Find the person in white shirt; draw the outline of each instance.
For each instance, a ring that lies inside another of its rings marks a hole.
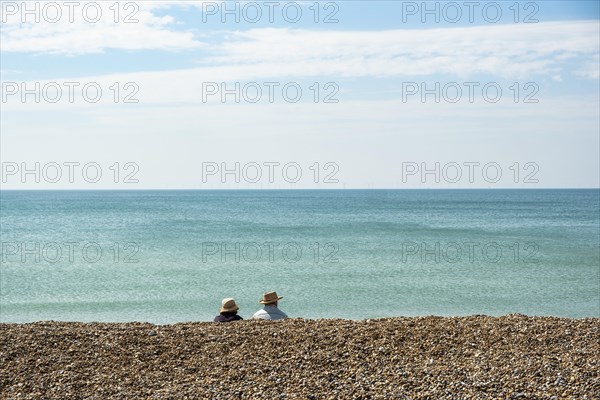
[[[289,318],[286,314],[278,308],[278,301],[282,299],[282,297],[278,296],[276,292],[267,292],[263,294],[262,299],[258,302],[264,305],[263,309],[256,312],[252,317],[252,319],[279,320]]]

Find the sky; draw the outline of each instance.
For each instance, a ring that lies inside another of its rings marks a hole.
[[[177,1],[125,2],[0,1],[0,148],[2,189],[264,189],[445,188],[600,188],[600,26],[598,1],[407,1]]]

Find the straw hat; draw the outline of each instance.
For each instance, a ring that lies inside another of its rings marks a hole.
[[[226,298],[222,300],[222,304],[220,312],[233,312],[238,310],[239,308],[236,303],[234,298]]]
[[[277,295],[277,293],[273,291],[274,292],[269,292],[263,293],[262,299],[258,302],[264,304],[270,304],[274,303],[283,298],[283,297]]]

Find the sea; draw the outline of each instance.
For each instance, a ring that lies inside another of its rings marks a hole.
[[[582,318],[600,316],[600,191],[596,189],[568,190],[483,190],[323,190],[5,191],[0,191],[0,322],[67,321],[143,321],[162,324],[190,321],[210,321],[217,315],[222,298],[235,297],[243,318],[248,318],[259,309],[262,292],[275,291],[283,297],[278,306],[291,317],[360,319],[386,317],[438,315],[442,316],[523,314]]]

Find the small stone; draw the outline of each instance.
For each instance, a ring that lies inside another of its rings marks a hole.
[[[600,366],[593,358],[599,351],[600,318],[577,319],[512,315],[504,317],[471,316],[467,317],[423,317],[376,319],[365,321],[291,319],[275,323],[247,320],[231,324],[191,323],[157,326],[142,323],[94,324],[51,322],[24,324],[0,324],[0,374],[3,380],[0,398],[215,398],[324,399],[451,398],[478,399],[492,398],[513,399],[539,398],[552,399],[596,399],[596,377],[600,375]],[[147,337],[159,335],[161,340]]]

